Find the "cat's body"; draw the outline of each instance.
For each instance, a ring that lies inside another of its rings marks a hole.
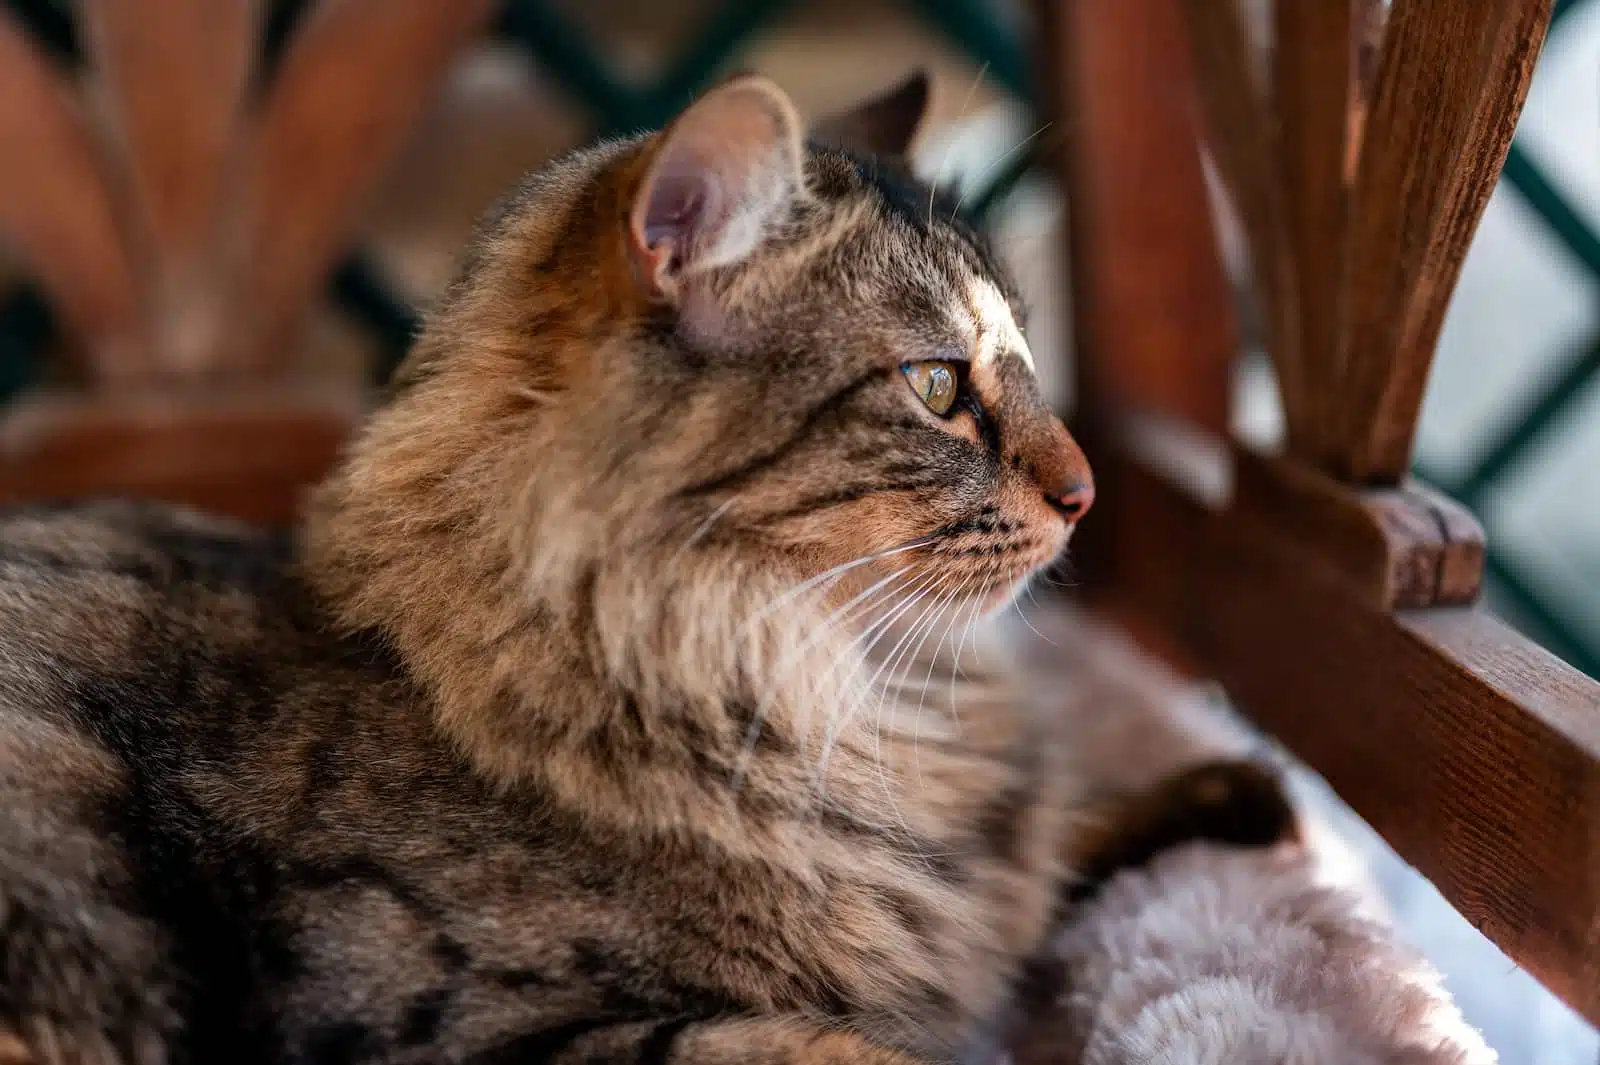
[[[706,838],[700,825],[646,825],[634,810],[571,806],[536,785],[498,790],[473,771],[433,726],[430,703],[376,640],[331,638],[273,544],[226,527],[150,509],[91,507],[0,522],[0,700],[7,809],[36,804],[50,820],[22,852],[4,847],[8,948],[60,917],[51,900],[79,890],[66,926],[37,933],[53,954],[8,958],[11,1005],[42,1016],[101,1023],[116,1038],[160,1017],[155,1000],[166,991],[197,1061],[539,1061],[571,1041],[591,1051],[613,1037],[630,1043],[704,1018],[812,1013],[812,1023],[846,1020],[935,1059],[955,1050],[989,1009],[1044,926],[1061,803],[1045,802],[1046,750],[1019,734],[990,755],[928,742],[919,752],[930,791],[968,774],[986,785],[939,798],[938,830],[913,794],[884,795],[867,751],[844,745],[834,763],[861,791],[832,790],[815,805],[783,810],[752,784],[736,799],[727,783],[746,738],[742,725],[707,733],[690,716],[643,725],[620,718],[614,734],[593,736],[596,767],[613,757],[620,774],[653,756],[667,786],[709,809],[729,800],[727,830],[750,833],[740,845]],[[753,746],[751,778],[802,756],[776,736]],[[128,965],[108,987],[52,978],[50,966],[92,967]],[[898,816],[909,811],[923,833],[908,832]]]
[[[965,634],[1061,550],[1090,493],[1084,459],[1039,395],[1009,289],[982,243],[918,186],[864,158],[803,146],[791,107],[767,82],[743,77],[704,97],[664,135],[583,152],[537,176],[484,231],[461,281],[436,311],[396,391],[316,497],[295,547],[178,512],[105,505],[0,519],[0,1051],[43,1062],[839,1062],[955,1060],[1004,1006],[1023,961],[1042,940],[1065,877],[1085,855],[1084,794],[1053,720],[984,679]]]

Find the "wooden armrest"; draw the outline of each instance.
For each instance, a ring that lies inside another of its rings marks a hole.
[[[1208,503],[1125,451],[1100,457],[1118,527],[1138,537],[1114,556],[1118,608],[1171,640],[1187,663],[1222,682],[1242,709],[1312,766],[1475,926],[1587,1018],[1600,1022],[1600,685],[1517,635],[1481,610],[1459,607],[1391,611],[1372,597],[1369,588],[1336,567],[1311,565],[1295,532],[1246,508]]]

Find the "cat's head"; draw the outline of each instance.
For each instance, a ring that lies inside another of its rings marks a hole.
[[[412,537],[414,548],[399,569],[440,597],[454,592],[423,576],[431,558],[476,553],[483,575],[540,595],[595,594],[593,582],[620,567],[669,595],[703,555],[734,575],[772,570],[798,581],[832,572],[828,587],[842,597],[891,579],[966,604],[1003,604],[1022,580],[1057,557],[1094,496],[1086,459],[1040,393],[1014,287],[987,244],[901,162],[928,99],[923,78],[808,132],[788,98],[766,78],[742,74],[705,94],[659,134],[582,151],[537,173],[485,222],[460,279],[435,311],[395,390],[319,503],[325,524],[344,524],[338,563],[350,576],[345,599],[384,596],[373,566],[388,537]]]

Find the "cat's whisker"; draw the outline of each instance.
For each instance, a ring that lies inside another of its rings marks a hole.
[[[826,768],[833,749],[857,711],[875,688],[879,675],[894,662],[900,651],[915,630],[914,625],[901,638],[863,686],[858,691],[858,696],[844,714],[834,715],[835,719],[825,734],[823,751],[819,764],[818,774],[820,779],[825,779]],[[889,617],[888,621],[897,620],[928,595],[935,581],[929,580],[924,585]]]
[[[967,639],[972,634],[983,602],[993,582],[993,574],[986,576],[978,594],[973,597],[966,625],[961,637],[957,642],[951,674],[951,691],[950,708],[952,716],[958,719],[956,692],[956,684],[961,677],[960,662]]]
[[[859,668],[858,660],[874,646],[894,620],[896,610],[926,584],[927,578],[921,574],[900,580],[911,568],[904,567],[817,621],[801,643],[793,648],[782,671],[774,674],[754,715],[740,763],[741,771],[747,767],[759,729],[779,694],[787,689],[787,676],[796,666],[810,661],[809,648],[832,633],[840,622],[851,622],[877,613],[840,648],[827,668],[811,680],[809,696],[798,701],[804,716],[794,723],[794,731],[803,749],[810,742],[812,708],[832,705],[840,689],[834,682],[841,670],[853,671]]]
[[[951,574],[942,574],[932,589],[934,600],[927,604],[910,631],[911,636],[922,633],[915,644],[908,647],[902,665],[898,667],[899,680],[892,673],[881,688],[875,713],[874,730],[874,758],[882,766],[882,730],[883,712],[890,692],[898,690],[932,631],[937,625],[943,605],[949,601],[943,590],[951,579]]]
[[[927,627],[918,643],[912,650],[906,671],[909,675],[909,665],[917,661],[928,638],[936,626],[943,613],[935,615],[931,624]],[[953,604],[957,598],[956,593],[940,596],[940,609],[942,612],[944,604]]]
[[[928,588],[936,578],[936,574],[923,574],[899,589],[900,598],[886,607],[880,616],[847,643],[822,679],[829,681],[843,667],[855,674],[871,662],[872,652],[884,636],[888,634],[894,621],[905,611],[901,608],[910,605],[913,596],[918,596]]]
[[[512,391],[518,396],[536,405],[543,406],[551,403],[555,400],[557,393],[549,390],[539,389],[529,386],[523,385],[514,387]]]
[[[845,669],[852,678],[871,660],[872,651],[915,596],[928,586],[931,576],[924,575],[913,581],[910,587],[900,589],[900,597],[876,619],[844,647],[826,673],[823,679],[830,682],[840,669]],[[822,703],[825,719],[824,728],[823,761],[832,742],[833,724],[840,712],[831,701]],[[810,713],[817,700],[807,705],[805,733],[810,735]],[[858,692],[861,688],[852,682],[841,686],[841,691],[846,687]],[[820,796],[824,793],[819,790],[816,795]]]
[[[782,593],[743,622],[738,630],[741,634],[750,626],[758,623],[799,596],[828,580],[839,577],[863,565],[927,545],[933,542],[933,537],[922,537],[876,552],[861,556],[831,568],[801,582]]]
[[[919,778],[921,774],[920,751],[920,724],[926,700],[927,691],[931,683],[933,674],[943,654],[943,649],[959,616],[959,607],[950,611],[948,620],[931,655],[919,695],[917,709],[913,716],[913,733],[912,744],[914,761]],[[967,575],[949,599],[952,604],[957,604],[974,579],[973,575]]]
[[[900,668],[898,678],[885,683],[879,697],[874,728],[874,756],[879,766],[881,779],[888,788],[887,775],[882,760],[883,711],[892,690],[897,703],[901,703],[905,682],[928,640],[938,626],[946,606],[955,601],[955,596],[941,591],[953,576],[946,573],[937,586],[935,600],[924,612],[918,623],[921,633],[915,645],[911,647]],[[913,760],[917,759],[916,730],[921,718],[914,717],[912,743]],[[916,762],[916,769],[920,778],[920,762]]]
[[[981,188],[985,178],[1049,129],[1053,123],[1047,122],[1010,149],[984,167],[968,186],[964,188],[953,209],[950,218],[952,222],[958,217],[962,206],[974,188]]]
[[[753,714],[740,763],[740,774],[736,774],[736,784],[742,782],[742,771],[759,735],[767,711],[794,666],[804,659],[805,653],[829,632],[829,626],[859,605],[867,607],[872,596],[911,568],[903,567],[856,595],[818,621],[812,633],[785,653],[774,666],[768,689]],[[860,557],[826,571],[785,592],[759,612],[759,616],[768,616],[785,600],[791,601],[799,594],[822,585],[824,592],[850,571],[864,563],[921,546],[921,542],[912,542]],[[755,619],[754,615],[739,625],[735,638],[743,637]]]
[[[914,603],[912,596],[919,596],[930,584],[926,577],[921,584],[914,585],[865,631],[858,635],[827,671],[830,680],[842,667],[854,678],[868,662],[873,649],[890,630],[893,621]],[[832,747],[838,737],[834,724],[851,711],[842,711],[832,703],[824,703],[824,742],[813,776],[812,805],[820,805],[826,801],[826,787],[825,770]],[[856,696],[851,705],[858,705],[866,688],[852,683]],[[807,707],[806,722],[806,735],[810,732],[811,703]],[[858,650],[854,648],[864,641],[866,645]]]
[[[725,515],[737,500],[737,497],[730,497],[718,506],[707,515],[684,542],[676,550],[666,564],[669,570],[680,561],[697,544],[705,538],[718,520]]]
[[[1012,605],[1025,625],[1037,636],[1048,645],[1059,648],[1059,644],[1041,632],[1032,622],[1022,608],[1020,601],[1014,597],[1012,601]],[[1025,591],[1028,595],[1031,602],[1037,607],[1037,601],[1033,599],[1030,585],[1031,581],[1023,584]]]
[[[928,579],[926,575],[919,575],[880,597],[882,601],[891,595],[898,596],[882,608],[882,612],[845,643],[829,666],[815,680],[813,697],[805,701],[804,725],[799,729],[803,743],[809,741],[811,729],[811,710],[816,705],[830,706],[845,686],[834,687],[834,679],[843,669],[855,674],[895,619],[897,610],[913,594],[925,587]],[[879,605],[868,603],[863,608],[863,614]]]
[[[931,226],[934,220],[934,210],[937,193],[945,178],[957,138],[953,136],[947,140],[944,155],[929,188],[928,211],[927,224]],[[989,68],[990,63],[986,60],[980,67],[959,109],[958,116],[953,125],[959,126],[965,119],[972,102]]]
[[[883,760],[882,741],[882,716],[889,692],[896,689],[898,682],[892,671],[880,690],[872,731],[873,743],[873,761],[887,805],[910,837],[914,835],[890,783],[888,769]],[[936,624],[938,610],[943,598],[939,591],[948,581],[949,575],[944,573],[932,587],[933,600],[925,605],[908,632],[913,636],[924,627],[931,616]],[[903,654],[902,665],[896,667],[902,677],[914,662],[917,649],[922,645],[920,641]],[[933,624],[927,624],[926,629],[931,630]],[[870,697],[870,689],[866,694]]]
[[[747,728],[732,783],[732,795],[738,795],[742,787],[749,760],[752,756],[767,714],[781,689],[789,671],[804,658],[807,651],[818,641],[828,634],[830,624],[840,616],[870,600],[887,586],[910,571],[912,567],[901,567],[864,590],[821,619],[809,636],[786,653],[775,666],[767,691],[753,711],[751,723]]]

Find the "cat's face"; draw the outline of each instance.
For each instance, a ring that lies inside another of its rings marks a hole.
[[[835,570],[841,597],[887,581],[986,606],[1006,601],[1022,580],[1058,556],[1094,494],[1085,458],[1040,393],[1014,289],[980,237],[894,162],[921,113],[926,87],[919,81],[837,122],[825,136],[887,150],[883,156],[856,154],[807,141],[789,100],[765,79],[742,76],[706,94],[660,136],[587,155],[534,180],[483,238],[476,265],[440,314],[460,345],[477,335],[475,388],[503,388],[505,417],[528,417],[529,505],[541,509],[544,531],[615,552],[661,553],[663,566],[704,544],[739,545],[750,555],[784,560],[809,577]],[[446,359],[431,360],[426,344],[407,376],[437,389],[453,376]]]

